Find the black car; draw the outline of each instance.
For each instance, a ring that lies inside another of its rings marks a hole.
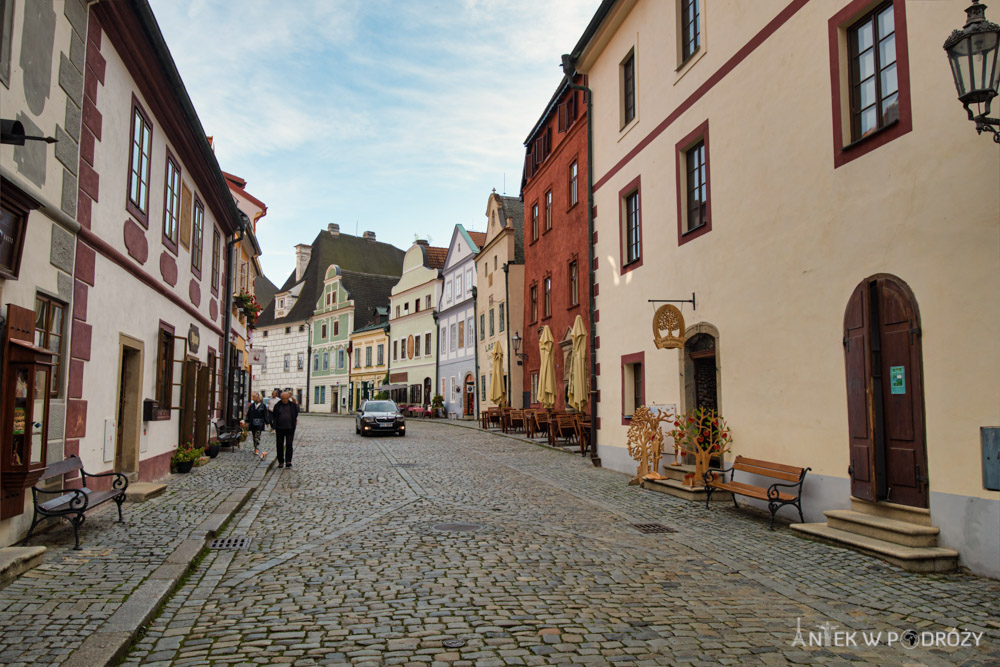
[[[356,414],[356,433],[365,436],[374,433],[394,433],[404,437],[406,432],[405,418],[393,401],[389,400],[368,400],[363,403]]]

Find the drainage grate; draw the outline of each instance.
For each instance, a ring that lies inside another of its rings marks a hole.
[[[642,523],[640,524],[632,524],[633,527],[646,534],[661,533],[676,533],[676,530],[667,526],[657,523]]]
[[[208,548],[218,550],[229,550],[246,549],[249,545],[252,539],[251,537],[242,536],[240,537],[232,537],[220,538],[214,539],[210,544]]]
[[[473,532],[481,530],[483,526],[478,524],[458,523],[445,523],[432,526],[434,530],[449,532]]]

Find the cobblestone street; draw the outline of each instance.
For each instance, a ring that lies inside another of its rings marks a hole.
[[[130,651],[125,664],[319,664],[323,663],[472,665],[571,664],[996,664],[1000,659],[1000,583],[966,575],[909,575],[870,557],[796,537],[783,527],[769,533],[766,519],[721,503],[711,509],[628,485],[626,475],[590,466],[589,460],[472,429],[411,419],[408,437],[360,438],[347,419],[302,417],[293,469],[271,469],[221,535],[252,538],[245,550],[209,550]],[[36,542],[51,547],[44,565],[0,592],[0,663],[57,663],[116,610],[181,534],[165,525],[186,523],[191,513],[217,502],[258,468],[244,451],[188,476],[171,479],[166,496],[126,508],[126,527],[114,523],[113,509],[89,518],[82,536],[85,552],[72,552],[65,528],[48,532]],[[887,647],[888,633],[949,631],[983,633],[977,646],[906,647],[898,640]],[[631,524],[661,522],[677,532],[644,535]],[[880,646],[865,646],[861,632],[881,633]],[[75,591],[60,599],[54,586]],[[827,642],[818,626],[833,628]],[[805,646],[795,638],[800,625]]]

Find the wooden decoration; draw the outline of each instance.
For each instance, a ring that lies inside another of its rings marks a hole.
[[[672,421],[673,417],[661,411],[651,411],[647,406],[640,406],[633,414],[627,435],[627,444],[629,453],[638,463],[637,475],[629,482],[629,486],[639,484],[645,479],[660,479],[658,472],[659,463],[663,450],[664,435],[661,427],[661,423]]]
[[[658,349],[680,348],[684,346],[685,340],[683,333],[685,326],[683,315],[677,307],[667,303],[656,310],[653,320],[654,343]]]

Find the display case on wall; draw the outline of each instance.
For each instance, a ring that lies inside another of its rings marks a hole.
[[[35,311],[9,304],[7,308],[7,324],[3,338],[4,350],[0,399],[0,432],[3,436],[0,442],[0,479],[2,486],[0,497],[0,519],[6,519],[23,512],[25,490],[35,484],[46,468],[49,412],[49,400],[52,377],[52,352],[34,345]]]

